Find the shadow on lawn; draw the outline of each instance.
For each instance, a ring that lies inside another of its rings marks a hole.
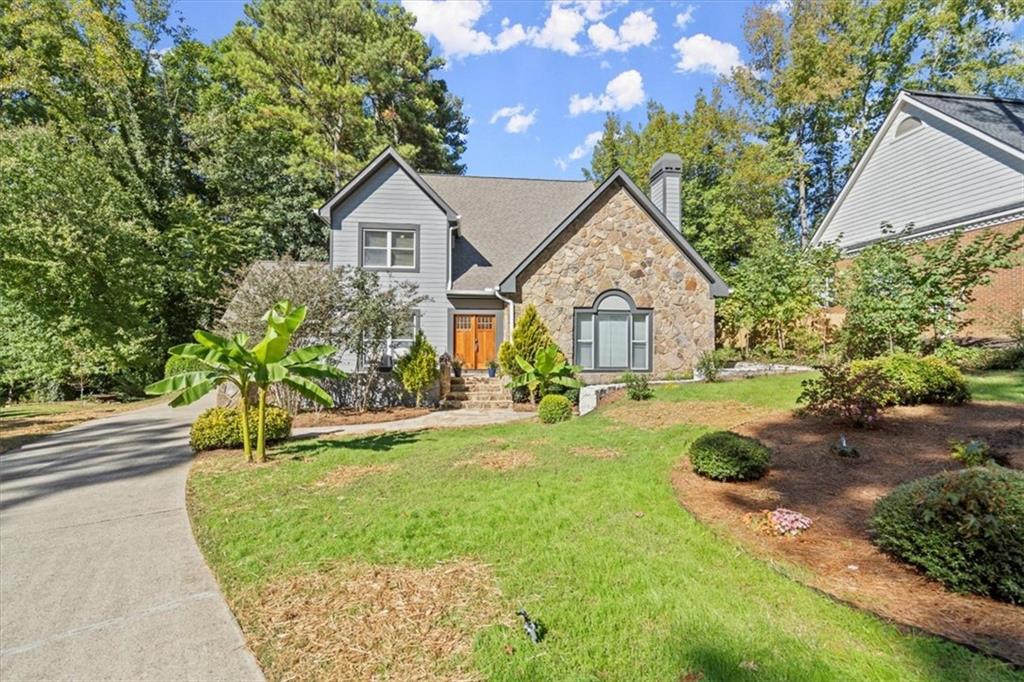
[[[352,437],[340,434],[336,437],[322,438],[311,440],[298,441],[288,447],[288,453],[310,453],[323,449],[326,445],[336,450],[366,450],[378,452],[388,451],[396,447],[416,443],[427,429],[421,429],[410,431],[400,431],[370,434],[356,437]]]

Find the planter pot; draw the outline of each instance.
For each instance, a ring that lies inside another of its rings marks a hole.
[[[461,367],[453,367],[453,373],[455,377],[461,377],[462,375],[462,371]]]
[[[497,372],[496,368],[492,367],[488,367],[487,373],[488,372],[488,377],[492,378],[496,377],[496,372]]]

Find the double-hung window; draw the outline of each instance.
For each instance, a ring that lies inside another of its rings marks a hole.
[[[395,227],[379,226],[363,226],[361,230],[361,266],[368,269],[401,270],[415,270],[417,266],[417,247],[418,231],[412,226]]]
[[[598,297],[592,308],[576,309],[574,327],[575,362],[586,370],[601,371],[650,371],[651,341],[651,314],[649,310],[637,309],[631,298],[623,292],[611,291]]]

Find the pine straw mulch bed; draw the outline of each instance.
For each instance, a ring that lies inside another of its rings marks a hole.
[[[950,456],[950,439],[983,438],[1015,468],[1024,468],[1024,406],[989,402],[960,406],[918,406],[893,409],[874,430],[847,430],[821,419],[799,418],[787,412],[744,423],[734,430],[760,440],[773,449],[772,470],[761,480],[749,483],[717,483],[695,475],[685,459],[672,474],[679,501],[700,520],[727,531],[758,554],[809,568],[809,575],[796,576],[813,587],[893,621],[926,630],[1024,666],[1024,608],[977,596],[954,594],[907,565],[885,555],[870,542],[869,519],[875,501],[901,483],[959,466]],[[744,515],[781,506],[808,515],[815,525],[797,538],[783,538],[763,536],[744,522]],[[861,455],[858,459],[843,459],[829,452],[829,445],[836,442],[842,430]]]
[[[469,560],[458,560],[423,568],[337,563],[315,571],[280,578],[238,599],[233,608],[239,614],[250,648],[256,653],[269,680],[478,680],[482,677],[468,665],[475,635],[491,625],[515,626],[488,566]]]
[[[779,413],[774,409],[755,406],[735,401],[687,401],[675,403],[657,402],[663,409],[651,410],[650,405],[651,401],[636,401],[620,397],[605,410],[605,415],[614,421],[631,426],[647,429],[658,429],[685,424],[727,429],[747,421],[764,418],[769,415]]]
[[[339,426],[363,424],[371,424],[403,420],[422,416],[431,412],[431,408],[399,407],[393,407],[377,410],[372,410],[360,412],[349,408],[342,408],[300,413],[293,418],[293,427]]]
[[[390,464],[388,465],[344,465],[336,467],[314,484],[318,487],[344,487],[364,477],[376,474],[389,473],[398,469],[397,465]]]

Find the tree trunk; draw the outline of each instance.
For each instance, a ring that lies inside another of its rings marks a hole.
[[[241,424],[241,431],[243,443],[243,449],[245,456],[247,462],[252,462],[252,455],[249,431],[248,416],[248,385],[240,388],[240,394],[239,405]]]
[[[257,427],[257,444],[256,461],[262,464],[265,460],[265,427],[266,405],[266,388],[261,385],[258,389],[258,404]]]
[[[798,237],[801,247],[805,247],[807,243],[809,227],[807,199],[807,195],[805,167],[805,159],[803,145],[803,135],[802,130],[798,132],[797,143],[798,183],[798,206],[799,232]]]

